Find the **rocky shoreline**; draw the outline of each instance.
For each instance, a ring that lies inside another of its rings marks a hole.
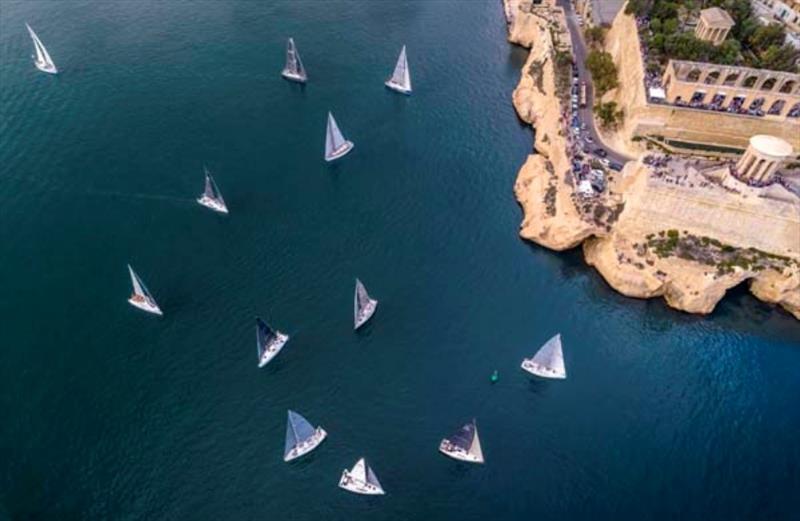
[[[637,298],[663,297],[669,306],[686,312],[704,314],[711,312],[729,289],[748,282],[750,291],[759,300],[782,306],[800,321],[800,244],[778,251],[759,251],[750,244],[730,244],[715,237],[715,230],[705,230],[703,220],[681,222],[681,229],[673,229],[657,218],[642,220],[652,193],[674,196],[652,179],[652,171],[640,160],[630,162],[609,182],[606,194],[592,200],[580,199],[576,194],[568,149],[567,129],[556,86],[555,54],[564,41],[558,36],[564,32],[563,11],[551,5],[532,6],[530,0],[503,0],[509,26],[509,41],[531,49],[513,96],[513,104],[520,118],[535,128],[534,154],[529,155],[519,171],[514,187],[515,195],[524,212],[520,236],[552,250],[561,251],[582,245],[587,264],[595,267],[612,288],[624,295]],[[790,207],[786,228],[789,238],[800,228],[800,210],[793,214]]]

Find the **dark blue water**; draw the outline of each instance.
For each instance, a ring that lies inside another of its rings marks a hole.
[[[392,519],[727,519],[797,519],[800,478],[800,327],[795,320],[737,290],[707,319],[670,311],[659,301],[635,301],[616,295],[582,260],[580,253],[555,254],[523,242],[516,236],[521,215],[511,192],[516,172],[531,148],[531,132],[517,121],[509,100],[526,53],[507,44],[500,2],[160,2],[2,2],[0,6],[0,461],[0,519]],[[287,407],[327,428],[330,437],[313,455],[289,465],[281,461]],[[559,330],[564,338],[569,377],[565,382],[533,381],[518,368],[521,360]],[[487,461],[483,467],[466,466],[437,454],[439,439],[476,416]],[[340,472],[363,455],[370,461],[389,494],[367,499],[337,489]],[[253,318],[257,313],[293,336],[283,352],[265,369],[256,369]],[[325,116],[330,108],[356,150],[334,166],[322,162]],[[373,321],[356,335],[351,331],[353,280],[358,275],[381,302]],[[166,313],[162,320],[129,307],[128,261],[139,271]],[[416,93],[407,99],[382,86],[403,43],[407,44]],[[202,164],[214,172],[232,213],[222,218],[193,203],[202,188]],[[305,89],[280,79],[286,37],[294,36],[311,78]],[[25,20],[39,33],[63,74],[51,77],[34,69]],[[488,382],[494,368],[501,382]]]

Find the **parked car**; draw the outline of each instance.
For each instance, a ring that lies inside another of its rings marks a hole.
[[[589,135],[585,136],[585,141],[588,143],[592,143],[594,142],[593,138]]]
[[[623,167],[623,165],[617,162],[611,161],[608,166],[609,166],[610,169],[617,171],[621,171]]]
[[[603,157],[598,160],[601,164],[602,164],[607,167],[610,167],[610,160],[604,157]]]
[[[594,149],[594,153],[599,156],[603,158],[604,158],[607,156],[607,152],[602,148],[598,147]]]

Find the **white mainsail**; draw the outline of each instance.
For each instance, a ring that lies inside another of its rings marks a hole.
[[[339,486],[344,489],[358,494],[373,495],[383,495],[385,493],[376,475],[369,465],[366,463],[364,458],[360,458],[350,470],[345,469],[339,482]]]
[[[30,25],[26,23],[27,29],[33,41],[36,54],[35,57],[35,64],[38,69],[44,72],[55,74],[58,72],[56,67],[49,54],[39,38],[30,26]]]
[[[403,45],[391,78],[385,82],[386,86],[399,92],[407,94],[411,93],[412,89],[410,77],[410,73],[406,53],[406,46]]]
[[[369,320],[375,312],[378,302],[377,300],[371,298],[362,282],[356,277],[354,300],[354,329],[357,329]]]
[[[566,373],[560,332],[546,342],[531,359],[525,359],[522,364],[522,368],[531,373],[541,377],[562,379],[566,378]]]
[[[338,126],[331,112],[328,112],[328,116],[326,132],[325,153],[325,161],[331,161],[343,156],[353,148],[353,143],[345,139]]]
[[[470,447],[469,452],[471,454],[475,457],[477,461],[482,462],[484,461],[484,458],[478,432],[477,427],[473,419],[474,431],[474,436],[472,444]]]
[[[128,267],[132,283],[134,294],[143,297],[147,297],[147,294],[142,285],[139,278],[130,265]]]
[[[367,466],[364,458],[360,458],[353,467],[350,472],[351,477],[356,480],[362,482],[367,482],[366,471]]]
[[[307,75],[292,37],[290,37],[287,42],[286,61],[282,74],[285,78],[303,83],[307,80]]]

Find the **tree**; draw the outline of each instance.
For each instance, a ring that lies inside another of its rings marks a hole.
[[[599,95],[601,96],[606,92],[618,86],[618,82],[617,69],[614,63],[611,55],[607,52],[593,50],[589,54],[586,60],[586,66],[591,74],[594,85]]]
[[[585,37],[589,46],[595,48],[600,47],[604,44],[605,38],[607,31],[605,27],[599,26],[592,27],[588,27],[585,31]]]
[[[763,25],[757,28],[749,39],[748,43],[751,49],[758,54],[773,46],[781,47],[784,43],[786,38],[786,33],[784,27],[778,24],[771,24],[767,25]]]
[[[600,122],[601,127],[605,129],[616,129],[624,120],[624,111],[620,109],[618,111],[616,102],[609,102],[596,104],[593,110]]]

